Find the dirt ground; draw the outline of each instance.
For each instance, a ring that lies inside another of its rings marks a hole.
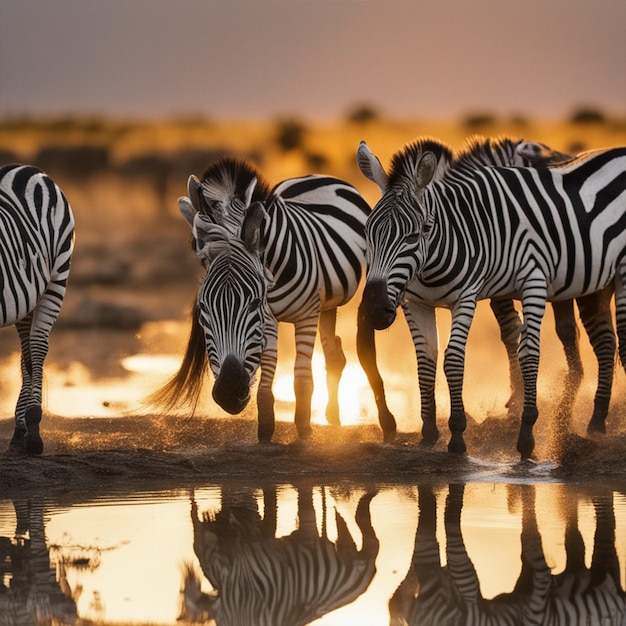
[[[106,489],[118,486],[152,487],[174,485],[181,486],[233,478],[251,477],[283,482],[306,477],[332,482],[412,482],[437,478],[452,480],[492,479],[498,481],[533,480],[590,480],[600,478],[624,486],[626,479],[626,435],[622,434],[593,441],[574,436],[565,439],[551,462],[546,457],[520,464],[514,449],[516,426],[505,419],[489,419],[481,424],[469,424],[466,438],[470,454],[466,456],[451,455],[444,449],[448,434],[443,432],[439,443],[431,450],[420,448],[418,433],[399,433],[395,443],[383,444],[377,426],[314,426],[312,440],[305,442],[295,441],[293,424],[278,421],[274,444],[256,443],[256,422],[251,419],[221,418],[217,419],[143,416],[108,419],[82,419],[45,416],[42,429],[45,445],[44,455],[36,458],[3,455],[0,459],[0,497],[28,491],[64,492]],[[2,420],[0,424],[0,448],[6,449],[13,430],[12,420]]]

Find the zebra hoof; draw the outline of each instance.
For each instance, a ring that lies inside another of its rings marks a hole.
[[[305,425],[307,426],[297,426],[298,438],[301,440],[307,440],[311,438],[312,434],[312,429],[310,425]]]
[[[604,420],[599,420],[601,419],[596,420],[592,419],[589,423],[587,427],[587,433],[591,436],[599,434],[604,435],[606,434],[606,426]]]
[[[467,450],[466,445],[463,438],[461,434],[453,434],[448,445],[448,452],[455,454],[465,454]]]
[[[397,430],[393,429],[395,430],[383,432],[383,443],[388,444],[394,443],[396,439]]]
[[[38,456],[42,454],[44,446],[41,437],[37,434],[30,435],[30,433],[26,435],[25,445],[25,449],[27,454],[31,456]]]
[[[435,446],[436,440],[433,440],[422,437],[422,438],[419,443],[418,446],[423,449],[431,449]]]
[[[19,455],[23,455],[26,451],[26,431],[24,428],[20,428],[16,427],[14,433],[10,442],[7,450],[7,454],[12,456]]]
[[[518,439],[517,447],[517,451],[520,453],[522,462],[523,461],[529,460],[534,450],[535,443],[533,435],[529,437],[523,438]]]
[[[435,424],[425,423],[422,428],[422,440],[420,444],[424,447],[431,447],[438,441],[439,437],[439,432]],[[461,439],[462,442],[462,436]]]

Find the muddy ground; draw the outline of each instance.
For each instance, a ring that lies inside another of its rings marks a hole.
[[[331,482],[415,482],[436,478],[447,480],[490,479],[499,481],[518,480],[601,480],[615,483],[621,491],[626,485],[626,435],[622,434],[593,441],[574,436],[564,439],[560,450],[533,462],[519,463],[514,449],[516,426],[507,420],[488,419],[480,425],[471,423],[466,436],[470,454],[463,456],[450,455],[445,449],[446,432],[432,451],[420,448],[418,433],[399,433],[395,443],[383,444],[377,426],[314,426],[312,439],[306,443],[295,440],[293,424],[278,422],[274,444],[256,443],[256,422],[251,419],[222,418],[218,419],[144,416],[109,419],[83,419],[46,416],[43,427],[45,450],[43,456],[36,458],[3,455],[0,461],[0,496],[5,497],[31,490],[48,492],[95,491],[119,487],[155,488],[174,485],[181,486],[237,478],[270,479],[281,483],[304,477]],[[7,449],[13,426],[9,419],[0,422],[0,448]]]

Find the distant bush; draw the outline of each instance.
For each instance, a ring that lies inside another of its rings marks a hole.
[[[307,152],[305,156],[308,167],[315,171],[320,171],[328,167],[329,161],[327,157],[323,154],[315,152]]]
[[[49,146],[42,148],[34,158],[33,164],[39,167],[52,176],[60,175],[70,178],[80,179],[100,173],[109,168],[110,162],[110,155],[108,147],[84,145],[72,146]]]
[[[286,119],[277,121],[276,134],[276,142],[280,148],[285,152],[303,148],[305,138],[307,131],[306,127],[299,121],[295,119]]]
[[[462,123],[467,129],[476,130],[486,126],[497,124],[497,119],[495,115],[487,112],[476,112],[468,114],[463,118]]]
[[[590,124],[588,123],[601,124],[607,122],[607,119],[604,113],[598,109],[593,107],[580,107],[571,114],[569,121],[574,124]]]
[[[15,163],[19,163],[20,159],[18,155],[14,152],[9,150],[3,149],[0,148],[0,167],[8,164]]]
[[[584,151],[588,149],[588,146],[582,141],[571,141],[567,147],[566,151],[570,154],[577,154]]]
[[[362,124],[366,124],[380,119],[380,113],[370,105],[358,105],[349,112],[347,118],[350,123]]]
[[[516,126],[520,127],[525,128],[529,126],[529,122],[528,118],[523,115],[520,114],[516,114],[511,117],[511,123]]]

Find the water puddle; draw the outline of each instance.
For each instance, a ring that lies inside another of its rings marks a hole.
[[[178,620],[222,625],[314,624],[320,626],[465,623],[466,616],[497,616],[504,623],[527,623],[536,615],[551,616],[552,623],[623,624],[626,617],[626,495],[601,484],[517,483],[484,480],[469,483],[404,485],[296,484],[207,484],[190,489],[110,494],[94,497],[71,495],[0,501],[1,624],[74,623],[79,619],[100,623],[174,624]]]

